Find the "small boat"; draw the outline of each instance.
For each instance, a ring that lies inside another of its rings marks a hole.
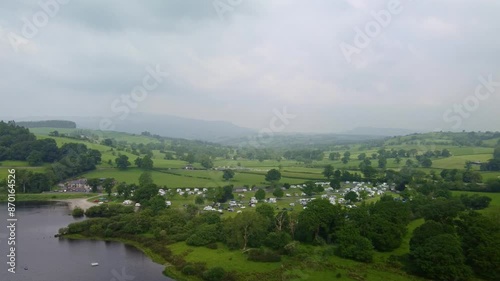
[[[92,263],[91,262],[91,266],[96,266],[100,265],[96,262]]]

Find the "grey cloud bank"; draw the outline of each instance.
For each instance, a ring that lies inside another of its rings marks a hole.
[[[169,74],[168,81],[158,84],[136,108],[129,108],[132,113],[166,114],[205,120],[225,120],[240,126],[261,130],[268,127],[274,110],[285,107],[296,117],[284,128],[284,132],[337,132],[360,126],[404,128],[430,130],[500,130],[500,113],[497,109],[500,103],[499,90],[491,91],[487,99],[478,103],[465,119],[453,106],[472,99],[478,85],[478,77],[488,77],[500,83],[499,57],[500,41],[498,35],[500,2],[491,0],[398,1],[402,8],[394,9],[395,0],[296,1],[232,0],[200,1],[101,1],[25,0],[21,1],[3,1],[0,5],[0,93],[2,101],[9,101],[9,106],[2,108],[1,116],[16,118],[31,116],[72,116],[113,117],[112,103],[142,84],[146,67],[158,65]],[[355,45],[355,38],[375,19],[378,14],[381,30],[373,36],[367,33],[369,43],[361,48]],[[346,42],[361,51],[350,53],[348,61],[340,46]]]

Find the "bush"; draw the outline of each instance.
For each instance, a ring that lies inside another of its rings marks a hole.
[[[203,246],[212,243],[216,242],[218,235],[217,225],[214,225],[204,224],[200,226],[199,226],[196,231],[193,235],[189,236],[186,241],[187,244],[193,246]]]
[[[204,272],[202,276],[203,280],[210,281],[220,281],[224,279],[226,273],[224,269],[221,267],[214,267]]]
[[[62,227],[64,228],[60,228],[58,232],[59,235],[64,235],[68,233],[68,227]]]
[[[199,262],[197,263],[189,263],[184,266],[181,271],[183,274],[188,275],[202,275],[202,274],[206,269],[206,264],[204,263]]]
[[[261,262],[280,262],[281,260],[281,256],[270,250],[269,250],[262,248],[260,249],[253,249],[248,252],[248,260],[252,261]]]
[[[84,215],[84,211],[83,209],[79,207],[75,207],[72,212],[72,216],[75,217],[83,217]]]
[[[336,249],[336,248],[332,246],[328,246],[323,250],[322,255],[322,256],[326,257],[330,257],[335,255]]]
[[[267,236],[263,244],[270,248],[276,250],[283,250],[287,244],[289,244],[292,240],[291,236],[288,233],[284,232],[278,232],[280,233],[274,232],[270,232]]]
[[[297,249],[299,245],[299,242],[295,241],[292,242],[288,244],[284,247],[284,253],[289,256],[292,256],[296,254],[297,253]]]
[[[183,274],[188,275],[197,275],[196,269],[193,265],[189,264],[185,266],[184,266],[181,271]]]
[[[210,249],[218,249],[218,247],[217,243],[209,243],[211,244],[207,244],[206,247]]]

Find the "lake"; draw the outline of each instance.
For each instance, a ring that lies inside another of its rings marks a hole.
[[[7,203],[0,203],[0,263],[0,281],[87,281],[91,280],[116,281],[138,281],[159,280],[166,281],[173,280],[162,275],[164,266],[154,263],[145,255],[134,247],[115,242],[59,239],[54,237],[60,228],[78,220],[69,215],[70,211],[66,204],[61,202],[16,202],[16,216],[18,220],[16,227],[16,274],[7,271],[9,267],[7,263],[8,248],[7,241],[8,236]],[[98,262],[98,266],[91,267],[91,262]]]

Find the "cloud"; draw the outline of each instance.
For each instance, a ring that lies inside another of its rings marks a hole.
[[[11,100],[15,106],[5,108],[2,114],[16,117],[31,115],[109,115],[112,101],[131,92],[134,87],[142,82],[147,66],[159,64],[170,73],[169,79],[151,93],[135,112],[169,113],[186,117],[215,120],[228,120],[238,125],[260,128],[268,123],[273,109],[288,105],[298,116],[287,129],[299,131],[340,131],[356,125],[368,125],[386,127],[435,128],[434,124],[443,122],[441,115],[448,108],[474,91],[479,75],[498,74],[500,40],[495,27],[500,24],[496,11],[500,8],[500,2],[483,0],[400,1],[404,8],[360,54],[353,55],[353,64],[348,64],[338,46],[342,42],[352,42],[356,35],[354,27],[363,27],[373,19],[372,13],[386,8],[389,1],[366,1],[354,0],[338,1],[316,0],[297,2],[285,1],[244,0],[232,6],[221,19],[211,1],[96,1],[71,1],[59,9],[58,13],[16,52],[8,40],[9,31],[21,35],[25,24],[21,18],[31,19],[41,8],[37,2],[27,1],[5,1],[0,12],[0,86],[2,98]],[[486,121],[500,118],[498,110],[473,114],[462,129],[494,129],[495,125]],[[490,104],[485,103],[482,108],[489,109]]]
[[[457,26],[450,23],[448,23],[440,19],[432,17],[428,17],[430,18],[425,18],[422,23],[422,27],[424,31],[431,33],[437,36],[449,36],[456,35],[458,31],[458,27]]]

